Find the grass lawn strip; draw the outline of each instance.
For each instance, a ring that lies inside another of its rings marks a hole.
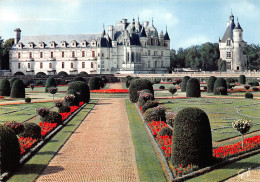
[[[87,115],[97,102],[96,100],[91,100],[90,103],[85,106],[63,129],[59,132],[41,149],[24,165],[19,168],[18,171],[7,181],[14,182],[25,182],[23,181],[29,182],[33,182],[41,173],[48,164],[49,162],[69,138],[77,128]]]
[[[260,157],[260,153],[256,155],[252,156],[238,161],[230,164],[223,167],[210,172],[204,175],[197,177],[193,178],[187,181],[195,182],[210,181],[223,181],[230,178],[242,173],[243,172],[248,170],[248,168],[252,168],[251,169],[256,167],[259,166]]]
[[[162,170],[159,159],[158,159],[145,130],[145,129],[134,104],[133,104],[128,100],[126,100],[126,104],[128,117],[130,125],[133,143],[135,148],[135,153],[140,181],[149,181],[149,182],[153,181],[157,182],[159,181],[161,182],[166,181],[163,170]]]

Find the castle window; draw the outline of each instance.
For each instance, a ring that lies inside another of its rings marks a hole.
[[[21,67],[21,63],[18,63],[18,69],[22,68]]]
[[[95,67],[94,66],[93,62],[91,62],[91,68]]]
[[[148,61],[148,68],[150,68],[150,61]]]
[[[95,57],[95,51],[92,51],[92,57]]]
[[[75,55],[75,51],[72,51],[72,56],[74,59]]]
[[[231,52],[227,52],[227,56],[226,54],[227,58],[231,58]]]
[[[32,53],[30,51],[29,56],[29,58],[32,58]]]
[[[229,46],[231,46],[231,40],[227,40],[227,41],[226,45]]]
[[[102,57],[104,57],[104,53],[102,53]]]
[[[161,51],[161,56],[163,56],[163,51]]]
[[[154,67],[157,68],[157,61],[155,61],[155,63]]]
[[[19,51],[18,56],[18,58],[21,58],[21,53]]]
[[[43,63],[41,61],[40,65],[40,69],[44,68],[43,67]]]
[[[73,68],[73,63],[71,63],[71,68]]]
[[[85,57],[85,51],[82,51],[82,57]]]
[[[43,58],[43,52],[40,52],[40,58]]]
[[[85,62],[82,62],[82,68],[85,68]]]
[[[51,52],[51,58],[53,58],[53,52]]]
[[[163,62],[162,60],[161,63],[161,67],[164,67]]]
[[[158,55],[157,54],[157,51],[154,51],[154,56]]]
[[[63,61],[62,63],[62,69],[66,68],[65,67],[65,63]]]
[[[28,69],[30,69],[30,63],[28,63]]]
[[[130,56],[128,51],[127,56],[127,62],[129,62],[129,58]]]
[[[148,56],[150,56],[150,50],[148,50]]]
[[[49,63],[49,68],[52,68],[52,63]]]
[[[134,53],[132,51],[131,56],[131,62],[134,62]]]
[[[64,58],[64,51],[62,51],[62,58]]]

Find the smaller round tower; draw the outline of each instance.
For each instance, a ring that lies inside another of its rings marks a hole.
[[[13,31],[15,32],[14,43],[15,44],[17,44],[21,38],[21,32],[20,28],[17,28]]]

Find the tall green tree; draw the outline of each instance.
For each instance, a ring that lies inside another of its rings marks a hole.
[[[10,49],[14,43],[14,39],[12,37],[11,39],[7,39],[3,45],[3,46],[2,50],[3,54],[2,58],[0,62],[0,68],[6,70],[10,69],[9,68],[9,53]]]

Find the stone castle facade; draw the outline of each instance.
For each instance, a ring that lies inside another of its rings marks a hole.
[[[243,30],[240,25],[238,21],[238,19],[236,25],[234,22],[234,17],[232,13],[231,13],[229,22],[225,33],[223,37],[219,42],[220,57],[221,59],[226,61],[227,65],[227,70],[230,71],[245,71],[247,68],[247,59],[245,54],[243,53],[246,45],[246,43],[243,39]]]
[[[35,75],[40,74],[48,75],[63,74],[77,74],[85,72],[89,74],[118,74],[122,73],[126,74],[135,73],[167,73],[170,66],[170,39],[167,30],[164,34],[161,30],[160,35],[152,23],[150,26],[148,21],[145,21],[141,24],[138,17],[138,21],[127,22],[127,18],[117,22],[115,26],[109,26],[107,34],[104,28],[101,34],[58,35],[36,36],[21,36],[21,31],[19,28],[15,29],[15,42],[10,51],[10,67],[13,74]]]

